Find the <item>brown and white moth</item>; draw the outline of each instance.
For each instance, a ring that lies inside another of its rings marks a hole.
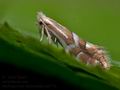
[[[65,27],[60,24],[54,20],[46,16],[41,12],[38,12],[37,17],[37,19],[38,27],[42,29],[39,30],[41,34],[40,41],[42,41],[44,36],[45,35],[46,35],[49,42],[50,43],[54,42],[54,43],[58,44],[58,43],[64,48],[66,52],[68,52],[76,57],[77,60],[83,60],[81,61],[87,64],[95,65],[97,64],[101,66],[103,68],[108,69],[110,66],[109,62],[108,57],[106,54],[105,50],[99,46],[92,44],[80,38],[79,37],[78,35],[73,32],[70,31]]]

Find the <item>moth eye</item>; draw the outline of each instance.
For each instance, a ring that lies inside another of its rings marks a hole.
[[[43,24],[40,20],[39,24],[42,25]]]

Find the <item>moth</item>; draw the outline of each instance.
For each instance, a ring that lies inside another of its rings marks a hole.
[[[72,32],[65,27],[60,24],[54,20],[48,17],[44,14],[42,12],[38,12],[37,17],[37,21],[38,27],[42,29],[39,29],[40,35],[41,33],[40,37],[40,41],[42,41],[44,36],[44,34],[47,38],[50,45],[53,41],[56,44],[60,44],[65,50],[65,51],[70,53],[71,55],[75,56],[77,61],[81,60],[84,63],[94,65],[98,65],[103,68],[106,69],[110,68],[110,65],[108,55],[107,55],[105,50],[99,46],[97,45],[95,45],[80,38],[76,33]]]

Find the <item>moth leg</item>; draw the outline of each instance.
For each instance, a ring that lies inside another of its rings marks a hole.
[[[58,47],[60,43],[59,42],[57,39],[55,43],[57,47]]]
[[[50,33],[49,33],[47,28],[45,28],[46,33],[48,37],[47,38],[50,45],[52,41]]]
[[[58,41],[56,37],[55,37],[53,41],[58,48],[58,46],[59,42]]]
[[[44,35],[44,27],[42,27],[40,38],[40,43],[43,39]]]
[[[55,44],[57,41],[56,37],[54,40]]]

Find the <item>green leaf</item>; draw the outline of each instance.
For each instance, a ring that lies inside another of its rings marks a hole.
[[[6,23],[5,24],[1,26],[0,31],[0,62],[4,62],[13,64],[17,66],[37,72],[41,74],[46,74],[52,76],[54,76],[60,78],[66,82],[71,84],[75,86],[80,88],[96,90],[96,89],[107,90],[105,89],[111,90],[120,89],[120,84],[119,86],[120,80],[120,76],[119,78],[120,72],[120,68],[115,65],[109,70],[102,70],[101,68],[92,66],[87,66],[83,64],[77,62],[75,59],[64,52],[63,49],[58,48],[53,46],[54,45],[49,45],[41,43],[37,39],[27,35],[20,33],[12,28]]]

